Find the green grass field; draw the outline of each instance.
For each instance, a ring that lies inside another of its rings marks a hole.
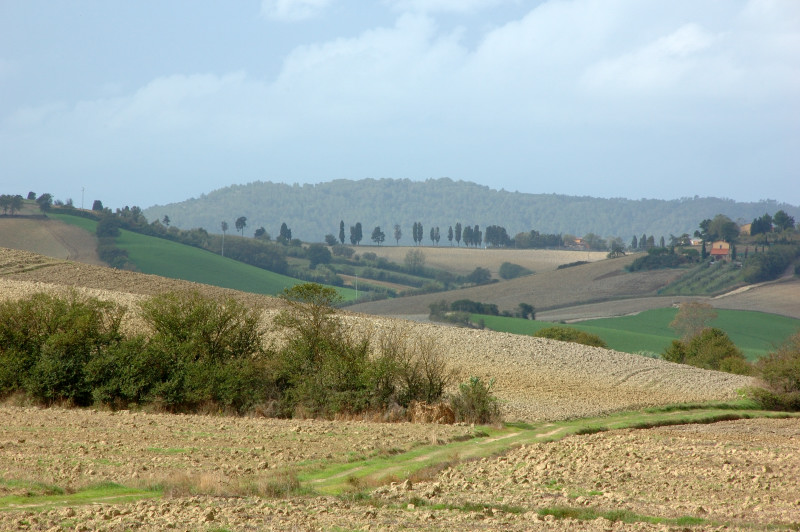
[[[666,308],[647,311],[631,316],[591,320],[573,324],[567,326],[598,335],[613,349],[624,352],[635,353],[646,351],[661,354],[677,336],[668,324],[674,319],[677,309]],[[718,309],[718,316],[710,325],[724,330],[750,361],[754,361],[763,356],[800,329],[800,320],[772,314],[749,311],[725,310]],[[521,334],[533,334],[540,329],[560,324],[503,317],[474,315],[472,321],[483,319],[486,327],[493,330]]]
[[[144,235],[121,229],[121,234],[116,240],[117,246],[127,251],[130,259],[136,266],[140,272],[261,294],[276,295],[284,289],[303,282],[297,279],[272,272],[217,255],[208,251],[163,239]],[[66,215],[51,215],[50,217],[78,226],[94,234],[96,222],[88,219]],[[355,290],[337,287],[337,291],[341,294],[345,301],[355,299]]]

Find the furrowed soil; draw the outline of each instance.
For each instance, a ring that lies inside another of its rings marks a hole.
[[[35,408],[28,406],[0,407],[0,496],[41,491],[41,485],[56,485],[66,493],[107,481],[137,488],[161,487],[167,495],[132,503],[97,500],[92,504],[0,505],[0,529],[159,530],[167,528],[210,530],[416,528],[438,530],[467,529],[611,529],[608,519],[556,520],[536,513],[552,506],[589,507],[671,519],[690,517],[693,527],[800,522],[800,501],[795,490],[800,471],[800,425],[797,420],[752,420],[577,436],[516,449],[501,457],[454,465],[423,478],[423,482],[390,486],[364,486],[366,497],[329,497],[300,492],[280,499],[263,495],[291,482],[291,471],[372,456],[392,455],[425,444],[443,444],[473,433],[471,427],[335,421],[283,420]],[[733,399],[752,379],[600,349],[542,339],[347,313],[342,314],[355,331],[379,334],[396,329],[409,340],[432,337],[462,380],[474,374],[493,381],[506,421],[550,422],[665,404]],[[64,293],[70,289],[127,304],[132,314],[127,326],[136,328],[136,301],[167,290],[195,289],[214,297],[232,297],[262,309],[266,324],[281,304],[273,298],[43,257],[30,253],[0,248],[0,299],[15,299],[40,291]],[[661,524],[615,524],[614,529],[660,529]]]

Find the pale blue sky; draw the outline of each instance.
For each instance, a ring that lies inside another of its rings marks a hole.
[[[154,1],[0,0],[0,193],[50,192],[79,206],[83,187],[87,206],[96,198],[111,207],[162,204],[187,199],[227,185],[256,181],[312,183],[339,178],[453,178],[521,192],[637,198],[726,197],[742,201],[774,199],[800,205],[800,0],[375,0]]]

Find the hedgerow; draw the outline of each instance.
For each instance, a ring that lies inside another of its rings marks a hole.
[[[74,293],[62,298],[39,293],[22,300],[0,304],[0,396],[21,392],[41,404],[107,405],[113,408],[153,405],[167,411],[221,411],[241,414],[254,411],[285,417],[298,415],[332,417],[408,406],[411,401],[439,402],[453,381],[453,373],[444,362],[435,342],[426,338],[410,339],[399,328],[375,338],[368,334],[355,334],[334,310],[339,297],[333,288],[307,283],[287,289],[282,296],[287,306],[274,320],[272,332],[282,335],[283,342],[266,346],[259,312],[234,300],[218,301],[190,291],[161,294],[140,304],[139,315],[146,325],[142,332],[123,335],[121,324],[127,308]]]

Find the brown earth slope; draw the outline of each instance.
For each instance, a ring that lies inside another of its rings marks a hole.
[[[104,264],[97,255],[97,240],[95,236],[80,228],[56,220],[37,217],[16,217],[0,216],[0,247],[4,247],[25,250],[55,258],[63,259],[90,264],[99,265]]]
[[[563,419],[649,405],[731,398],[736,397],[736,390],[750,383],[748,378],[707,371],[624,353],[543,339],[494,332],[459,329],[451,327],[351,314],[348,319],[359,332],[373,331],[376,336],[393,329],[400,329],[410,341],[422,336],[435,339],[449,364],[458,370],[462,379],[474,375],[495,379],[496,390],[508,420]],[[5,298],[16,298],[35,291],[63,290],[68,287],[79,287],[99,297],[116,300],[134,309],[136,298],[178,289],[195,289],[215,297],[234,297],[264,310],[264,322],[269,322],[274,311],[281,305],[273,298],[158,277],[68,262],[50,262],[35,254],[0,248],[0,294]]]

